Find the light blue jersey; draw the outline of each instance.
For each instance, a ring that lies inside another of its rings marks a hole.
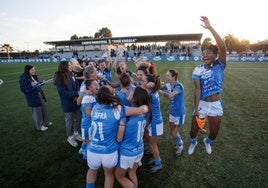
[[[144,115],[138,115],[130,116],[126,124],[124,136],[122,141],[120,144],[119,155],[130,156],[136,156],[143,153],[144,149],[143,138],[145,128],[148,122],[148,114]],[[126,111],[128,107],[125,107],[125,109]]]
[[[208,97],[214,94],[218,93],[222,93],[223,89],[222,90],[222,86],[224,75],[224,70],[226,66],[226,64],[221,62],[221,60],[219,59],[217,59],[210,68],[205,68],[204,64],[201,64],[197,66],[194,70],[192,74],[192,78],[200,81],[201,89],[201,100],[203,100]]]
[[[129,106],[130,104],[130,103],[127,96],[124,92],[120,91],[119,90],[116,94],[120,99],[125,106]],[[128,91],[129,93],[133,91],[134,91],[135,87],[136,86],[132,85],[128,88]]]
[[[97,103],[93,107],[91,115],[92,120],[91,123],[91,137],[92,139],[88,146],[88,150],[95,153],[103,154],[107,154],[115,152],[119,147],[119,145],[116,139],[117,137],[117,133],[119,125],[119,122],[123,122],[125,124],[126,120],[125,113],[121,106],[119,106],[115,109],[111,106],[102,105]]]
[[[92,109],[95,104],[96,104],[96,100],[94,96],[89,94],[85,94],[83,97],[81,104],[82,117],[81,126],[83,128],[91,127],[91,117],[88,117],[86,113],[86,109],[84,108],[90,107]]]
[[[176,81],[175,82],[173,88],[170,83],[166,83],[163,85],[163,89],[164,89],[169,93],[173,93],[171,92],[175,91],[179,93],[174,97],[170,99],[170,115],[175,116],[173,117],[178,117],[184,115],[185,115],[185,111],[184,94],[184,88],[182,84],[180,82]]]
[[[158,92],[153,93],[150,91],[151,102],[152,114],[152,120],[151,125],[154,126],[158,124],[162,124],[163,122],[162,114],[160,106],[160,98]]]
[[[106,79],[111,82],[112,82],[112,79],[111,70],[110,70],[107,68],[106,67],[104,71],[103,71],[99,69],[97,69],[97,72],[99,73],[97,73],[99,77]],[[108,84],[104,81],[102,80],[101,80],[99,80],[99,86],[106,85]]]

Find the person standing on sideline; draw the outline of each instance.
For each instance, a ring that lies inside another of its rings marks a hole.
[[[72,72],[72,64],[68,61],[64,60],[59,63],[58,68],[54,75],[54,79],[53,81],[56,86],[60,99],[65,118],[65,124],[66,128],[67,140],[73,147],[77,147],[78,145],[77,141],[75,140],[82,141],[82,138],[79,132],[81,131],[81,113],[80,106],[77,105],[76,101],[78,97],[79,85],[78,81],[76,80],[74,75]]]
[[[216,137],[220,128],[221,120],[223,113],[222,101],[221,100],[222,86],[224,75],[224,71],[226,67],[226,47],[224,42],[214,28],[212,27],[208,18],[202,15],[200,21],[201,20],[204,28],[209,30],[215,39],[217,45],[210,44],[204,47],[202,52],[202,56],[203,64],[198,65],[194,70],[192,74],[192,78],[194,79],[195,91],[195,106],[193,114],[191,127],[190,134],[191,143],[188,150],[188,154],[191,155],[194,153],[195,148],[197,144],[197,139],[196,139],[199,128],[196,118],[207,118],[209,125],[209,135],[203,139],[205,146],[207,154],[212,154],[211,143]]]
[[[161,88],[164,90],[159,90],[159,93],[170,100],[169,120],[170,130],[171,135],[176,144],[175,149],[175,154],[177,157],[181,155],[183,148],[183,141],[181,137],[179,132],[179,128],[184,124],[185,120],[185,112],[186,114],[184,99],[184,88],[182,84],[178,81],[177,80],[178,76],[178,72],[174,70],[168,70],[166,74],[166,82]]]
[[[45,84],[44,82],[39,82],[36,74],[35,67],[32,65],[26,65],[24,68],[24,72],[20,77],[19,82],[20,86],[20,90],[24,93],[27,101],[28,106],[31,107],[32,111],[32,116],[35,126],[37,130],[44,131],[48,129],[48,126],[52,125],[52,123],[49,119],[46,106],[45,104],[46,100],[45,95],[41,87],[41,86]]]

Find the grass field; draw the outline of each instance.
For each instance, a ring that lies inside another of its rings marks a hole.
[[[207,155],[202,140],[205,135],[200,133],[198,139],[198,144],[195,152],[192,156],[188,156],[187,151],[189,144],[190,121],[193,105],[193,84],[191,78],[191,74],[197,63],[157,63],[158,72],[163,79],[167,69],[175,69],[179,71],[179,79],[184,84],[186,96],[187,119],[181,131],[185,146],[182,156],[175,158],[173,154],[173,142],[170,135],[167,119],[168,103],[167,99],[161,98],[161,106],[165,123],[165,132],[160,138],[159,146],[164,169],[156,174],[150,174],[146,165],[146,157],[144,161],[144,166],[138,169],[139,187],[143,188],[156,187],[166,188],[181,187],[261,187],[268,187],[268,90],[268,63],[228,63],[225,74],[223,99],[224,111],[221,128],[217,138],[212,144],[212,155]],[[19,76],[23,71],[25,63],[15,64],[4,64],[0,65],[0,77],[4,82],[0,87],[0,122],[1,126],[0,139],[0,187],[28,187],[66,187],[79,188],[85,187],[85,179],[87,167],[78,153],[78,148],[73,148],[66,140],[64,118],[56,89],[51,83],[43,86],[48,100],[47,105],[49,114],[54,124],[45,132],[37,132],[34,128],[30,110],[26,103],[25,97],[20,91],[18,82]],[[50,79],[57,68],[57,63],[34,63],[39,79]],[[103,173],[100,169],[95,187],[103,187]],[[129,64],[129,69],[134,70],[133,64]],[[116,181],[115,187],[120,187]]]

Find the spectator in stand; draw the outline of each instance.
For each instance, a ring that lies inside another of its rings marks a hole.
[[[78,145],[77,140],[82,142],[82,138],[79,132],[81,131],[81,115],[80,106],[77,105],[77,101],[79,88],[79,84],[74,75],[72,71],[72,66],[71,62],[64,60],[59,63],[58,68],[54,75],[54,79],[53,81],[55,86],[56,86],[60,99],[65,118],[65,122],[66,130],[67,140],[73,147],[77,147]]]
[[[52,125],[52,123],[49,119],[46,106],[45,104],[46,100],[45,95],[41,87],[41,86],[45,84],[44,82],[39,82],[36,73],[35,67],[32,65],[26,65],[24,68],[24,72],[20,77],[20,78],[19,82],[21,91],[24,93],[29,107],[31,107],[32,115],[32,116],[36,129],[40,131],[44,131],[48,129],[48,126]]]
[[[209,30],[215,39],[217,45],[210,44],[204,48],[202,52],[202,56],[203,64],[197,66],[194,70],[192,74],[192,78],[194,79],[195,91],[195,106],[192,119],[191,131],[190,132],[191,143],[188,150],[188,154],[191,155],[194,153],[195,148],[197,144],[197,134],[200,128],[197,123],[197,118],[207,118],[209,125],[209,135],[203,139],[205,146],[207,154],[212,154],[211,143],[216,137],[220,128],[221,120],[223,113],[222,101],[221,100],[222,86],[224,75],[224,71],[226,67],[226,48],[225,43],[213,27],[212,27],[208,18],[202,15],[200,21],[201,20],[204,28]]]

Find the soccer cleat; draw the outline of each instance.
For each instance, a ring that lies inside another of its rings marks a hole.
[[[40,131],[46,131],[48,128],[49,127],[41,126]]]
[[[212,152],[211,146],[209,142],[208,144],[206,141],[206,138],[204,138],[203,142],[204,140],[204,142],[207,154],[211,154]]]
[[[83,141],[82,137],[81,136],[78,132],[74,132],[74,136],[73,134],[74,139],[79,141]]]
[[[78,143],[76,141],[73,136],[69,136],[67,139],[67,140],[70,144],[71,145],[74,147],[77,147],[78,145]]]
[[[182,152],[183,148],[183,145],[175,147],[177,148],[175,151],[175,153],[176,157],[180,156]]]
[[[162,164],[158,164],[160,165],[155,165],[150,169],[150,173],[155,173],[161,170],[162,168]]]
[[[156,159],[153,158],[149,159],[148,164],[150,166],[156,165],[155,164],[155,160]]]
[[[197,144],[197,141],[193,142],[195,143],[191,143],[188,149],[188,154],[191,155],[194,153],[195,148]]]

